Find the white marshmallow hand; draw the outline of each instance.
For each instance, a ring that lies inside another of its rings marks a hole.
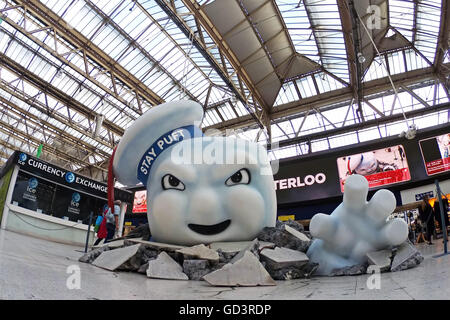
[[[392,192],[384,189],[377,191],[369,202],[366,201],[368,192],[368,182],[362,175],[350,175],[345,183],[343,202],[329,215],[319,213],[314,216],[310,223],[310,232],[314,240],[307,253],[311,261],[319,264],[318,274],[328,275],[333,269],[346,267],[365,262],[367,253],[373,251],[380,250],[399,245],[407,239],[408,229],[406,222],[402,219],[395,219],[388,222],[387,217],[392,213],[396,206],[396,200]]]

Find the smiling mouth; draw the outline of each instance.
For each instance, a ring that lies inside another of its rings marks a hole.
[[[231,222],[231,220],[226,220],[222,222],[214,225],[206,225],[192,224],[188,224],[188,227],[195,232],[196,232],[203,235],[212,235],[220,233],[226,229],[227,229]]]

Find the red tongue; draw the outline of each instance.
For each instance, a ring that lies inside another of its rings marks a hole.
[[[115,176],[113,170],[113,165],[114,157],[117,147],[117,145],[113,150],[113,152],[110,159],[108,167],[108,178],[107,187],[108,205],[111,209],[111,210],[114,214],[114,186]]]

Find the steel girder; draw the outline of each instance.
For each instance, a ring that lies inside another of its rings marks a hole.
[[[85,57],[90,59],[103,67],[110,73],[111,77],[116,78],[127,85],[130,89],[152,105],[160,104],[165,101],[152,91],[124,68],[101,50],[79,32],[74,29],[69,27],[63,20],[39,1],[35,0],[13,0],[34,16],[45,23],[47,27],[51,27],[56,32],[62,35],[78,50],[83,50]]]
[[[293,145],[299,144],[303,142],[308,142],[329,137],[335,135],[358,131],[363,129],[381,125],[397,121],[401,121],[404,119],[404,115],[401,113],[380,118],[371,120],[342,127],[336,128],[330,130],[324,131],[284,140],[276,143],[276,148],[280,148]],[[450,110],[450,103],[444,103],[407,112],[404,114],[408,118],[428,114],[443,110]],[[266,149],[271,150],[272,148],[271,144],[268,144]]]

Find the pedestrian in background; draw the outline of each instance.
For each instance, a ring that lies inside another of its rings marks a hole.
[[[97,239],[94,244],[94,246],[98,245],[103,239],[106,239],[107,235],[106,220],[105,216],[109,208],[105,203],[105,205],[101,211],[101,212],[97,218],[96,223],[95,230],[97,233]]]
[[[423,223],[426,230],[426,237],[429,245],[433,244],[432,243],[432,236],[434,232],[435,228],[435,224],[434,219],[433,210],[429,202],[429,200],[428,196],[424,196],[420,205],[418,209],[419,209],[419,215],[420,219]]]
[[[106,220],[107,236],[104,243],[106,243],[113,239],[115,235],[119,228],[119,220],[121,200],[115,200],[114,203],[113,210],[111,210],[108,206],[108,210],[106,216],[107,222]]]

